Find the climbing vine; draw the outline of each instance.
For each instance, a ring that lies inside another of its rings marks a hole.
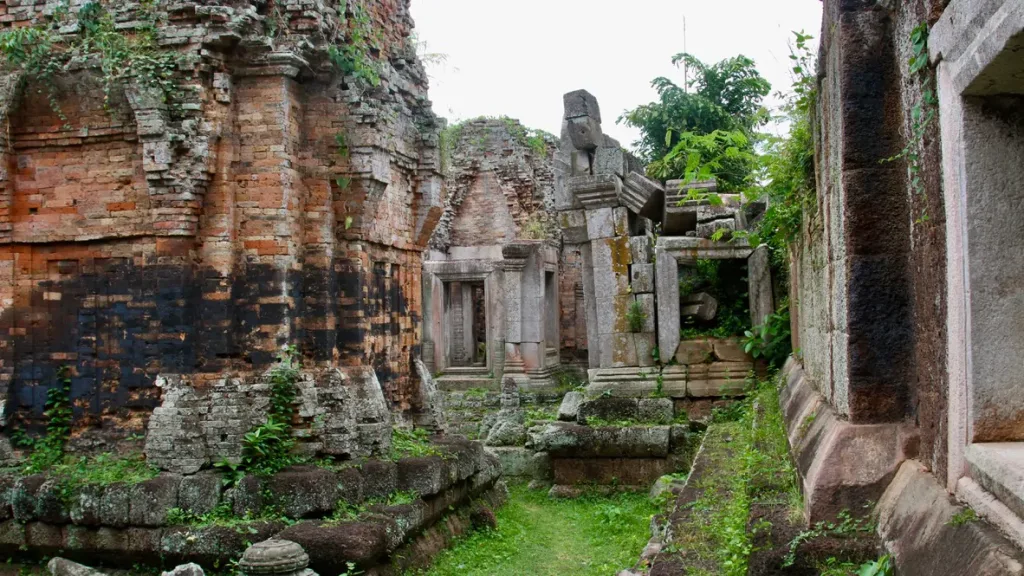
[[[64,460],[66,445],[71,433],[72,409],[70,398],[71,387],[70,368],[63,366],[57,372],[57,384],[48,390],[44,413],[47,420],[45,435],[36,439],[30,438],[19,431],[14,435],[14,441],[20,446],[32,449],[23,472],[27,474],[34,474],[46,471],[59,464]]]
[[[45,92],[52,109],[66,125],[68,121],[59,104],[59,91],[55,79],[77,69],[86,68],[98,69],[104,94],[104,106],[108,107],[115,88],[131,84],[157,91],[166,103],[175,103],[181,99],[180,90],[174,76],[181,56],[172,51],[159,50],[156,40],[159,20],[151,0],[142,2],[136,13],[137,26],[129,32],[117,28],[113,14],[105,5],[95,1],[83,4],[76,14],[70,13],[67,4],[62,4],[50,21],[30,27],[13,28],[0,32],[0,61],[7,70],[19,71],[40,84],[39,93]],[[76,35],[62,35],[56,30],[69,28],[79,30]]]
[[[363,4],[357,1],[342,0],[338,7],[339,15],[345,19],[347,34],[341,41],[328,47],[328,56],[338,71],[344,75],[352,77],[374,87],[380,84],[380,70],[377,63],[371,56],[371,52],[379,49],[382,39],[381,32],[373,27],[372,21]]]
[[[926,193],[923,170],[923,161],[921,157],[925,134],[937,116],[938,101],[935,90],[934,77],[929,66],[928,47],[929,28],[926,22],[921,22],[910,32],[911,55],[907,62],[909,75],[920,79],[921,99],[910,109],[911,125],[905,147],[894,156],[884,159],[883,162],[890,162],[902,159],[906,161],[910,187],[915,195],[924,197]],[[929,220],[926,201],[919,216],[915,220],[915,224],[922,224]]]
[[[293,346],[286,346],[278,357],[278,361],[268,372],[270,387],[269,409],[265,421],[244,435],[242,441],[242,459],[236,464],[226,461],[222,461],[216,465],[227,473],[225,480],[226,484],[234,484],[247,473],[262,475],[273,474],[297,462],[297,457],[291,452],[295,442],[292,433],[292,422],[295,412],[294,402],[297,396],[296,384],[300,378],[298,353]]]

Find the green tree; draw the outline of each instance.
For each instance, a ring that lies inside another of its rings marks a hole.
[[[758,73],[753,60],[741,55],[708,65],[690,54],[680,53],[671,58],[674,65],[685,64],[690,76],[684,88],[667,78],[660,77],[653,80],[652,85],[658,92],[659,100],[627,112],[619,118],[620,122],[640,129],[641,137],[635,144],[639,153],[649,162],[661,159],[674,149],[684,134],[705,135],[718,131],[729,132],[740,132],[746,137],[749,150],[753,148],[757,129],[768,122],[769,114],[762,104],[763,99],[771,90],[770,84]]]

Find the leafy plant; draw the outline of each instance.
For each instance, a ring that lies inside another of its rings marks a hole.
[[[154,90],[166,103],[177,103],[181,96],[175,76],[181,57],[175,51],[161,50],[156,41],[157,28],[161,25],[156,12],[143,3],[137,14],[136,25],[131,32],[119,29],[114,17],[99,1],[82,4],[75,16],[65,9],[55,12],[53,23],[7,29],[0,33],[0,58],[7,69],[19,70],[42,85],[41,92],[45,89],[51,108],[65,123],[69,121],[59,106],[56,78],[66,75],[84,63],[87,67],[99,70],[105,105],[109,105],[115,87],[133,84],[148,90]],[[62,35],[54,29],[77,26],[79,33]]]
[[[953,515],[947,524],[955,527],[960,526],[974,522],[978,520],[978,515],[972,508],[966,508],[965,509]]]
[[[753,169],[757,161],[749,137],[739,130],[715,130],[707,134],[684,132],[677,135],[670,129],[665,138],[677,142],[664,156],[652,162],[647,169],[648,174],[659,179],[681,179],[683,188],[692,183],[714,179],[719,182],[722,191],[744,191],[753,185]],[[686,200],[695,201],[706,200],[713,205],[721,205],[722,201],[717,193],[706,193],[696,189],[690,189]]]
[[[339,38],[337,43],[328,47],[328,57],[337,70],[347,77],[350,77],[374,87],[378,86],[381,80],[379,66],[371,56],[371,51],[378,49],[381,41],[380,32],[374,29],[373,24],[363,4],[358,0],[341,0],[338,10],[339,14],[346,16],[345,20],[347,36]]]
[[[44,406],[44,416],[47,420],[45,433],[41,438],[32,439],[22,436],[19,440],[22,445],[32,449],[23,471],[27,474],[35,474],[47,471],[62,462],[65,457],[65,447],[70,436],[73,413],[70,398],[71,387],[70,368],[62,365],[57,372],[57,383],[47,391],[47,399]]]
[[[635,300],[630,304],[626,314],[626,318],[630,332],[637,333],[642,332],[648,316],[641,302]]]
[[[299,352],[292,346],[286,346],[278,357],[278,361],[267,373],[270,386],[269,410],[265,421],[252,429],[242,437],[242,458],[237,464],[224,460],[214,465],[225,473],[225,484],[234,485],[248,473],[260,475],[270,475],[296,463],[297,459],[292,450],[295,441],[292,435],[292,421],[295,411],[294,403],[297,393],[295,385],[300,377]]]
[[[445,453],[429,442],[429,431],[422,429],[413,429],[407,430],[393,427],[391,445],[391,459],[396,460],[403,458],[416,457],[441,456]]]
[[[857,572],[857,576],[891,576],[893,573],[893,567],[889,555],[884,555],[876,561],[868,563],[862,565]]]
[[[869,518],[853,518],[848,510],[842,510],[837,516],[837,521],[822,521],[817,523],[810,529],[801,532],[790,541],[788,554],[784,557],[782,568],[791,567],[795,563],[797,550],[801,544],[825,536],[838,537],[872,533],[874,526]],[[886,574],[877,571],[868,574]],[[889,560],[885,559],[886,565]]]
[[[791,322],[788,301],[784,300],[777,311],[767,316],[762,324],[744,332],[744,350],[755,358],[763,358],[768,361],[770,365],[780,368],[792,351],[791,330]]]

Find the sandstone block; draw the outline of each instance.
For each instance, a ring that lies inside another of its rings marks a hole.
[[[334,525],[326,525],[313,521],[304,521],[287,528],[279,534],[279,538],[300,544],[309,556],[311,569],[324,574],[340,574],[347,571],[346,562],[354,562],[360,565],[372,566],[385,556],[387,550],[385,528],[383,524],[367,522],[350,522]]]
[[[593,174],[615,174],[621,176],[625,176],[626,164],[626,152],[620,148],[615,148],[603,146],[599,146],[594,153]]]
[[[712,341],[715,356],[719,361],[734,362],[752,362],[753,358],[744,351],[742,341],[736,337],[729,339],[716,339]]]
[[[661,424],[666,425],[671,423],[674,418],[674,402],[669,398],[641,398],[638,403],[638,418],[640,422],[654,424]]]
[[[582,117],[590,117],[601,123],[601,115],[599,105],[596,98],[591,94],[585,90],[578,90],[567,93],[563,96],[564,114],[564,118],[568,119]]]
[[[603,207],[586,211],[587,233],[589,239],[611,238],[615,236],[615,227],[613,219],[613,207]]]
[[[486,447],[487,453],[494,455],[500,461],[503,477],[535,477],[533,468],[534,464],[533,456],[534,452],[528,449],[520,447]]]
[[[710,340],[705,339],[699,340],[685,340],[680,342],[674,357],[677,363],[685,365],[705,363],[713,359],[714,349]]]
[[[567,119],[568,129],[571,141],[574,147],[579,150],[593,151],[599,147],[603,140],[603,134],[600,122],[590,117],[579,117],[575,118]]]
[[[584,400],[584,396],[581,392],[573,391],[569,391],[563,398],[558,411],[558,420],[565,421],[575,421],[577,417],[580,406]]]
[[[183,477],[179,486],[178,507],[185,511],[200,515],[206,514],[214,510],[220,502],[223,483],[222,477],[218,474],[206,472],[196,474]]]
[[[59,557],[57,557],[50,560],[47,564],[47,570],[51,576],[106,576],[104,573],[84,565],[73,562]]]
[[[420,458],[404,458],[397,461],[397,487],[399,491],[412,491],[424,497],[431,496],[440,492],[444,486],[442,481],[444,469],[442,460],[437,457],[424,457]]]
[[[276,506],[282,510],[285,516],[295,519],[326,516],[333,510],[338,497],[337,492],[338,480],[335,474],[328,470],[314,467],[303,466],[290,468],[269,477],[265,481],[265,489],[274,496]]]
[[[131,497],[129,521],[133,526],[154,527],[160,527],[165,524],[167,511],[178,506],[178,488],[182,478],[175,474],[164,473],[157,477],[132,486],[129,490]]]
[[[632,263],[636,264],[649,263],[653,264],[654,253],[650,238],[646,236],[633,236],[629,238],[631,257]]]
[[[101,524],[101,506],[104,490],[103,486],[88,485],[80,488],[72,497],[70,513],[70,520],[75,524],[85,526],[97,526]]]
[[[654,265],[647,260],[638,260],[642,263],[635,263],[639,261],[634,258],[634,262],[630,267],[630,285],[634,294],[647,293],[654,293]],[[652,310],[653,308],[653,298],[652,300]],[[631,248],[632,246],[632,238],[631,240]]]
[[[664,457],[669,453],[670,431],[668,426],[593,427],[567,423],[554,423],[541,427],[536,427],[530,431],[530,447],[535,450],[550,453],[553,458],[569,457],[584,458],[633,458]]]
[[[15,482],[11,496],[11,504],[14,518],[18,521],[23,523],[35,520],[38,516],[38,493],[40,489],[47,480],[44,475],[32,475],[20,478]]]
[[[638,400],[631,398],[599,397],[594,399],[583,401],[579,406],[577,412],[577,421],[581,424],[586,424],[589,418],[610,422],[630,420],[637,420],[639,416]]]

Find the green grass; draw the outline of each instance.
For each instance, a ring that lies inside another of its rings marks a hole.
[[[656,509],[645,494],[625,493],[607,497],[591,496],[575,499],[549,499],[544,491],[528,491],[524,485],[511,486],[509,502],[497,512],[498,530],[475,532],[441,554],[432,569],[423,574],[427,576],[500,576],[545,575],[606,576],[633,565],[650,537],[649,522]]]

